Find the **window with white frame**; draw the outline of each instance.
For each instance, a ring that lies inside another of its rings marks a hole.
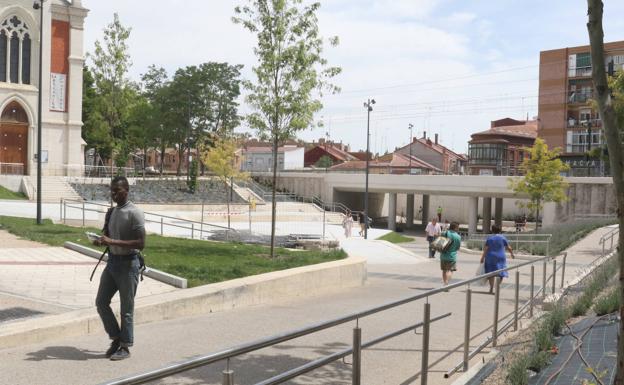
[[[0,23],[0,82],[5,82],[26,84],[30,84],[31,54],[31,41],[29,27],[20,19],[14,15],[7,18]]]

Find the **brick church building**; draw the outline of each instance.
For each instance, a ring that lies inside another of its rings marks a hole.
[[[37,127],[38,90],[42,88],[42,175],[66,175],[79,172],[83,164],[83,152],[84,142],[81,137],[82,83],[82,70],[84,61],[83,40],[83,26],[88,10],[83,8],[80,0],[48,0],[43,2],[43,9],[34,9],[32,0],[0,0],[0,174],[36,175]],[[39,52],[40,12],[43,12],[42,84],[38,84],[39,72]]]

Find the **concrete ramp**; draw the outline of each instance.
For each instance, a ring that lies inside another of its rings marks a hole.
[[[339,245],[351,256],[355,256],[365,258],[370,265],[381,264],[417,264],[428,260],[426,257],[417,255],[395,244],[381,240],[365,240],[361,238],[342,239]]]

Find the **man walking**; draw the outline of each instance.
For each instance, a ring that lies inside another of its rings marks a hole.
[[[139,272],[141,264],[139,260],[140,252],[145,246],[145,238],[144,215],[142,211],[128,200],[129,186],[126,177],[115,177],[111,183],[111,192],[112,200],[117,204],[107,215],[102,237],[93,244],[108,246],[109,250],[108,262],[101,276],[96,302],[97,310],[102,320],[105,330],[112,341],[110,347],[106,352],[106,357],[112,360],[122,360],[130,356],[129,347],[133,345],[133,324],[134,300],[139,281]],[[110,306],[111,299],[119,290],[121,324],[118,323]]]
[[[435,239],[437,237],[441,235],[441,228],[439,223],[438,223],[436,218],[433,218],[427,225],[425,229],[426,237],[429,244],[429,258],[435,258],[435,249],[432,248],[432,243]]]
[[[442,216],[443,210],[440,204],[437,208],[437,212],[438,222],[441,222],[442,220]]]

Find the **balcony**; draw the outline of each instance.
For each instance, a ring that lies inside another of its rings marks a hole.
[[[591,122],[591,128],[601,128],[602,124],[601,119],[600,119],[579,120],[574,118],[569,118],[567,122],[567,127],[570,128],[575,128],[586,129]]]
[[[578,91],[573,91],[569,93],[568,98],[568,103],[571,104],[586,104],[591,100],[593,96],[593,92],[589,91],[590,92],[584,91],[586,92]]]

